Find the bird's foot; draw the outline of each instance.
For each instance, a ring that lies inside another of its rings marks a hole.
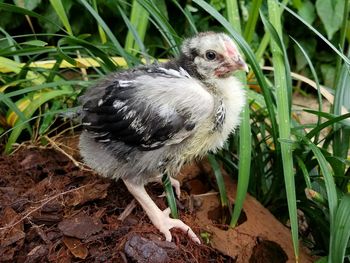
[[[163,210],[156,218],[152,218],[153,223],[158,229],[161,233],[163,233],[167,241],[171,242],[172,238],[171,234],[170,229],[174,228],[178,228],[187,233],[190,238],[195,242],[199,244],[201,243],[199,239],[192,229],[184,223],[181,220],[177,219],[170,218],[170,208]]]

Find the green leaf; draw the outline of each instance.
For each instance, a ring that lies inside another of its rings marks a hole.
[[[313,2],[312,4],[310,0],[308,0],[303,3],[298,11],[298,14],[306,21],[310,24],[312,24],[314,21],[316,17],[315,8]]]
[[[68,18],[66,14],[65,8],[61,0],[50,0],[51,5],[52,5],[56,12],[62,23],[65,27],[69,35],[73,35],[72,29],[69,22]]]
[[[334,234],[331,241],[329,257],[329,262],[336,263],[341,263],[343,262],[347,246],[350,236],[350,222],[349,218],[350,210],[350,195],[346,193],[342,198],[339,203],[335,216],[334,225]]]
[[[48,45],[48,43],[40,40],[32,40],[28,41],[20,43],[20,44],[24,45],[35,46],[39,47],[43,47],[47,45]]]
[[[147,56],[147,52],[143,42],[145,37],[148,25],[149,17],[149,13],[135,0],[134,0],[132,8],[130,21],[126,16],[122,8],[118,4],[118,10],[122,17],[125,23],[129,30],[126,39],[124,48],[129,52],[135,55],[140,51],[145,56]]]
[[[173,218],[178,219],[179,217],[177,208],[176,201],[174,193],[170,180],[169,176],[166,174],[164,174],[162,178],[162,182],[164,187],[165,192],[169,208],[170,208],[171,212]]]
[[[336,72],[335,71],[335,67],[333,65],[327,64],[322,64],[321,66],[321,70],[323,78],[323,82],[325,86],[329,87],[333,87],[334,85],[334,81]]]
[[[336,32],[340,29],[343,19],[343,12],[345,0],[317,0],[316,3],[316,9],[319,16],[325,28],[327,33],[328,39],[332,38],[335,32]]]
[[[226,192],[223,176],[221,172],[220,166],[216,159],[213,155],[208,155],[208,159],[214,172],[214,173],[218,187],[220,196],[221,205],[223,208],[228,207],[228,198]]]
[[[15,5],[19,6],[20,7],[24,8],[28,10],[34,10],[41,2],[41,0],[14,0]]]
[[[283,33],[281,19],[281,7],[273,0],[267,0],[268,8],[269,20],[266,19],[262,13],[260,15],[267,31],[271,36],[271,43],[272,61],[274,68],[274,83],[276,91],[277,113],[277,119],[279,123],[278,127],[280,136],[279,139],[281,150],[285,186],[287,197],[289,216],[291,227],[291,231],[295,257],[297,262],[299,255],[297,211],[297,206],[294,173],[292,148],[290,143],[286,143],[281,140],[291,140],[291,95],[292,89],[290,67],[286,50],[283,40]]]
[[[308,63],[308,61],[305,56],[305,55],[301,49],[297,47],[299,46],[298,45],[294,45],[295,56],[296,60],[296,70],[299,71],[303,69]],[[308,39],[306,40],[302,40],[299,42],[301,46],[305,49],[305,51],[311,58],[314,57],[316,50],[317,41],[314,39]]]

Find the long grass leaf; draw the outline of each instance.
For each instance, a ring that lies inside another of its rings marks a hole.
[[[298,228],[296,197],[293,164],[293,160],[291,144],[283,142],[282,140],[290,140],[291,138],[290,116],[291,108],[291,80],[287,78],[290,77],[290,71],[282,38],[281,11],[279,7],[274,0],[268,0],[268,10],[270,22],[266,21],[261,13],[261,16],[265,25],[271,35],[271,49],[273,57],[274,74],[277,102],[277,117],[279,125],[279,129],[281,149],[285,187],[287,195],[288,208],[291,227],[294,252],[297,263],[299,260],[299,251]],[[270,28],[270,23],[274,28]]]
[[[330,232],[330,246],[329,244],[330,252],[334,245],[333,243],[335,238],[335,215],[337,210],[338,204],[337,194],[336,187],[331,169],[330,168],[325,157],[322,153],[321,150],[308,139],[305,137],[300,137],[312,151],[314,153],[315,157],[319,164],[322,174],[323,180],[324,178],[327,195],[329,210]],[[329,263],[333,263],[329,257]]]
[[[174,193],[170,180],[169,176],[166,174],[164,174],[162,178],[162,181],[166,196],[169,208],[170,208],[171,212],[173,218],[179,218],[178,212],[176,204],[176,201]]]
[[[246,103],[243,109],[242,116],[239,133],[239,171],[237,187],[237,191],[235,199],[235,203],[230,222],[230,227],[235,227],[237,223],[243,207],[243,203],[245,199],[247,192],[249,183],[251,160],[251,137],[250,116],[250,112],[249,105],[250,104]],[[227,9],[228,19],[232,26],[237,32],[241,33],[240,18],[237,1],[233,0],[231,1],[226,1]],[[241,71],[238,77],[243,84],[246,84],[245,74]]]
[[[344,262],[344,258],[347,246],[349,242],[350,234],[350,222],[349,218],[350,212],[350,194],[345,194],[340,201],[335,215],[334,222],[334,234],[332,237],[329,256],[329,262],[336,263],[340,263]]]
[[[338,123],[349,118],[350,118],[350,113],[339,116],[335,117],[334,117],[327,121],[323,123],[318,125],[307,134],[306,137],[310,139],[320,133],[320,131],[336,123]],[[320,114],[319,116],[321,116]]]
[[[67,16],[65,9],[61,0],[50,0],[50,2],[56,13],[60,19],[62,23],[66,29],[69,35],[73,35],[73,32]]]
[[[249,43],[253,40],[253,38],[255,31],[257,21],[259,17],[259,11],[262,4],[262,0],[253,0],[250,9],[249,16],[244,32],[244,36],[245,40]]]
[[[332,110],[335,115],[341,114],[343,106],[344,107],[349,110],[350,108],[350,97],[349,84],[350,80],[349,65],[343,64],[341,71],[338,78],[338,82],[336,84],[336,88]],[[338,131],[335,134],[333,142],[333,151],[335,156],[345,159],[347,158],[349,152],[350,140],[350,131],[349,126],[345,127],[343,123],[335,123],[333,128]],[[347,180],[343,180],[339,184],[343,190],[346,190]],[[342,164],[341,170],[343,175],[345,172],[346,166]],[[350,119],[346,122],[350,125]]]
[[[216,159],[213,155],[209,154],[208,157],[209,163],[210,163],[214,173],[218,187],[219,191],[220,197],[221,206],[224,208],[227,208],[229,203],[228,200],[224,182],[223,176],[221,172],[220,166]]]
[[[98,30],[100,37],[102,45],[103,43],[104,45],[107,41],[107,37],[106,34],[100,24],[98,24]],[[92,2],[94,10],[98,13],[98,11],[97,0],[93,0],[93,2]]]
[[[129,20],[120,6],[118,4],[118,9],[120,14],[121,14],[123,19],[129,30],[128,31],[124,47],[129,52],[132,54],[137,54],[138,51],[141,51],[142,54],[147,55],[146,49],[143,43],[146,33],[149,21],[149,13],[139,4],[137,0],[133,0],[131,11],[130,20]]]

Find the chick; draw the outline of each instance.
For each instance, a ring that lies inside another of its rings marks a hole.
[[[184,163],[203,156],[210,151],[214,152],[221,148],[231,132],[238,126],[242,109],[245,103],[245,95],[242,85],[232,74],[236,70],[249,70],[232,39],[224,33],[204,32],[183,41],[180,56],[162,64],[143,66],[111,74],[94,87],[90,88],[81,98],[83,131],[80,137],[79,147],[85,163],[102,175],[116,180],[122,179],[129,191],[141,205],[151,221],[165,237],[168,242],[172,239],[170,228],[178,228],[186,232],[193,241],[200,243],[199,239],[191,228],[178,219],[169,218],[170,209],[160,210],[144,189],[144,185],[160,178],[165,172],[172,177],[171,182],[175,186],[177,195],[180,195],[179,184],[174,178]]]

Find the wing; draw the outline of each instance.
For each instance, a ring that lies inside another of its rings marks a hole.
[[[83,97],[83,126],[98,142],[107,143],[114,141],[120,141],[132,147],[137,147],[142,150],[154,150],[166,145],[177,144],[193,134],[199,122],[208,116],[212,110],[212,97],[203,88],[200,83],[193,79],[183,70],[166,69],[157,67],[148,69],[142,74],[134,72],[114,76]]]

